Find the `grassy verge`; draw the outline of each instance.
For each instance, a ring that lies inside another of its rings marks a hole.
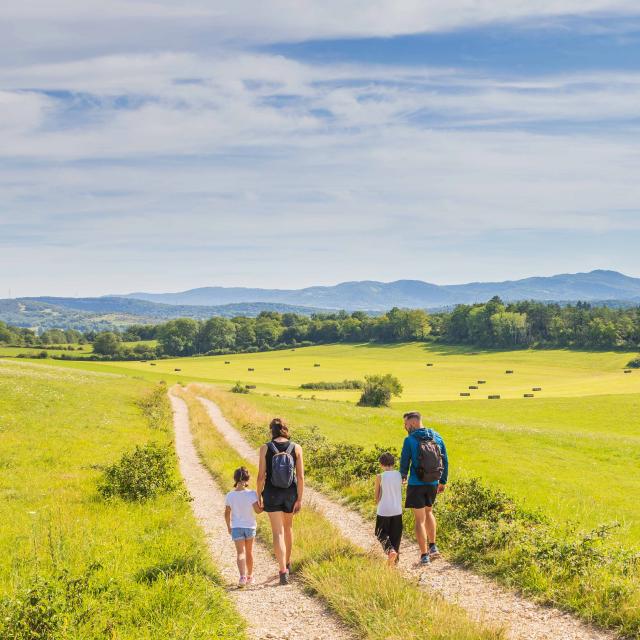
[[[162,639],[245,639],[244,624],[232,606],[207,555],[203,537],[192,516],[183,491],[177,490],[143,502],[99,498],[97,487],[103,469],[135,446],[153,442],[166,449],[172,445],[172,434],[165,419],[167,410],[165,394],[148,384],[112,375],[73,372],[55,367],[0,361],[0,538],[0,637],[7,640]],[[172,479],[179,484],[175,461],[170,458]]]
[[[359,552],[318,512],[306,507],[296,518],[295,528],[296,540],[293,561],[307,587],[322,598],[338,617],[357,630],[365,639],[378,640],[437,638],[438,640],[497,639],[503,637],[500,632],[482,627],[470,621],[465,612],[419,589],[405,580],[396,572],[385,567],[383,562]],[[242,465],[247,466],[255,477],[256,470],[222,440],[202,406],[191,393],[183,389],[176,391],[188,404],[192,429],[198,450],[206,466],[225,490],[231,490],[233,470]],[[270,544],[269,528],[264,516],[259,518],[258,535]]]
[[[582,530],[568,523],[561,525],[549,519],[541,512],[527,510],[504,493],[488,488],[475,478],[453,481],[438,504],[439,538],[449,557],[523,591],[541,601],[573,611],[588,621],[612,628],[632,637],[640,637],[640,554],[626,550],[609,539],[609,526],[599,526],[591,530]],[[305,446],[308,476],[316,485],[344,496],[367,516],[373,517],[372,476],[377,470],[375,449],[366,449],[360,446],[328,439],[315,429],[296,427],[293,438]],[[198,392],[218,402],[229,419],[256,446],[263,441],[269,417],[250,404],[250,400],[209,387],[195,386]],[[411,533],[413,526],[410,513],[405,512],[405,530]]]

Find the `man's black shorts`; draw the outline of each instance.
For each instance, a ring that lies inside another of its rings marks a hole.
[[[426,506],[431,507],[435,504],[438,490],[438,484],[434,485],[408,485],[406,495],[405,507],[417,509],[423,508]]]

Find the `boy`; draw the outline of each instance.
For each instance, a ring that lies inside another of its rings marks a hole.
[[[388,565],[392,566],[399,560],[399,551],[403,528],[402,517],[402,478],[400,472],[394,469],[395,459],[391,453],[387,452],[380,456],[379,461],[382,472],[376,475],[375,486],[375,497],[377,505],[377,513],[375,533],[382,545],[388,559]]]

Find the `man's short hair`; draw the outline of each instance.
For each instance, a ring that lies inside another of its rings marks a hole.
[[[421,420],[422,418],[421,413],[417,411],[412,411],[408,412],[405,412],[403,416],[404,420],[410,420],[414,419]]]

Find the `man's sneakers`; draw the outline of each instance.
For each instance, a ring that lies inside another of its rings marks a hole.
[[[436,544],[434,543],[430,543],[429,546],[429,552],[428,550],[429,555],[432,560],[436,559],[440,557],[440,553],[438,548]]]
[[[429,553],[425,553],[421,555],[420,562],[421,565],[429,565],[431,562],[430,554]]]
[[[282,587],[289,584],[289,575],[287,571],[286,571],[279,574],[279,583]]]

